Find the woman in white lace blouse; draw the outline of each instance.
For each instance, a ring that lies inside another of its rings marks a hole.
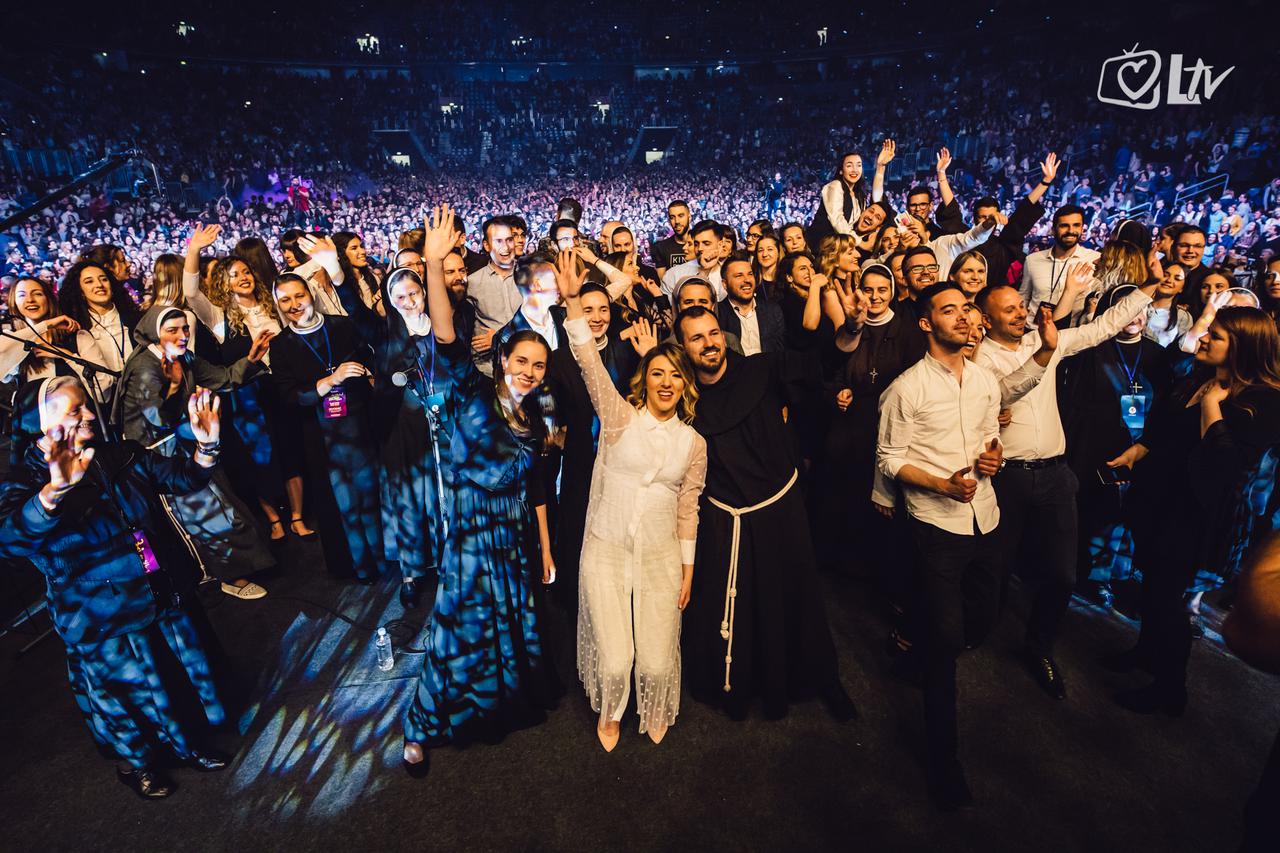
[[[679,711],[681,614],[689,599],[696,539],[698,502],[706,478],[706,443],[691,427],[697,395],[692,369],[682,349],[671,343],[656,346],[643,356],[626,400],[618,393],[601,361],[578,296],[586,276],[576,271],[573,253],[560,253],[556,279],[567,310],[565,330],[600,422],[599,448],[594,469],[581,559],[577,651],[579,673],[598,718],[597,735],[607,752],[616,746],[631,687],[631,670],[634,662],[640,732],[659,743]]]

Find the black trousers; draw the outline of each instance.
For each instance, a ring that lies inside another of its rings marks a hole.
[[[998,528],[986,534],[979,533],[975,522],[973,535],[962,535],[946,531],[931,524],[912,519],[910,524],[917,555],[916,589],[918,594],[917,611],[923,642],[924,666],[924,707],[928,752],[930,764],[939,765],[955,759],[957,752],[957,710],[956,659],[966,646],[975,647],[984,640],[996,618],[1003,572]]]
[[[1079,487],[1078,479],[1069,466],[1061,463],[1044,468],[1032,470],[1009,466],[993,478],[1001,515],[999,530],[1003,550],[1011,568],[1027,541],[1032,559],[1020,561],[1023,578],[1034,590],[1026,633],[1027,646],[1036,655],[1051,657],[1059,625],[1068,608],[1076,580],[1078,539],[1078,521],[1076,497]]]

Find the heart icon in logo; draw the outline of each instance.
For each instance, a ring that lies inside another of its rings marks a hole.
[[[1155,84],[1159,75],[1161,63],[1159,55],[1150,50],[1141,55],[1135,54],[1135,58],[1124,62],[1118,66],[1116,80],[1120,88],[1132,101],[1136,103],[1142,100]],[[1140,79],[1144,69],[1149,63],[1150,69],[1148,76],[1136,88],[1131,86],[1127,77],[1131,76],[1136,80]]]

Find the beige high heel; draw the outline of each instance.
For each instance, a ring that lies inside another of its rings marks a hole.
[[[660,744],[668,730],[668,726],[664,724],[657,726],[649,726],[647,733],[649,737],[654,744]]]
[[[606,752],[612,752],[619,742],[620,734],[620,724],[614,724],[618,726],[618,730],[612,733],[608,732],[598,724],[597,729],[597,736],[599,740]]]

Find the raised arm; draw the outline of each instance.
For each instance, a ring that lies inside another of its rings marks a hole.
[[[212,303],[200,288],[200,254],[203,249],[213,244],[220,231],[220,226],[197,224],[189,239],[185,258],[182,282],[184,298],[196,317],[211,333],[220,344],[225,340],[226,332],[224,312]]]
[[[822,291],[827,283],[827,277],[820,274],[813,274],[808,290],[802,316],[802,328],[807,331],[816,331],[819,327],[822,315]]]
[[[947,170],[952,160],[952,157],[948,148],[944,147],[938,152],[936,164],[936,174],[941,202],[943,207],[951,205],[955,198],[947,177]]]
[[[625,294],[629,292],[632,285],[632,279],[627,274],[599,258],[589,247],[584,244],[570,249],[589,266],[593,267],[602,273],[607,280],[606,289],[611,301],[617,301]]]
[[[896,144],[892,138],[886,138],[876,159],[876,167],[873,178],[871,198],[872,202],[878,202],[883,199],[886,167],[893,160],[896,153]]]
[[[454,311],[444,280],[443,261],[452,249],[460,235],[454,227],[454,216],[452,208],[446,203],[435,207],[424,223],[424,260],[427,276],[427,306],[433,334],[439,344],[450,344],[455,340]]]
[[[1033,205],[1039,204],[1040,200],[1055,179],[1059,164],[1059,160],[1054,152],[1049,152],[1046,156],[1045,160],[1041,162],[1042,178],[1035,188],[1028,194],[1026,201]]]
[[[565,329],[573,355],[579,366],[594,409],[599,417],[606,444],[611,444],[630,423],[635,411],[618,392],[601,360],[585,318],[580,299],[580,292],[586,276],[585,272],[578,272],[573,249],[558,253],[556,268],[556,283],[566,308]]]

